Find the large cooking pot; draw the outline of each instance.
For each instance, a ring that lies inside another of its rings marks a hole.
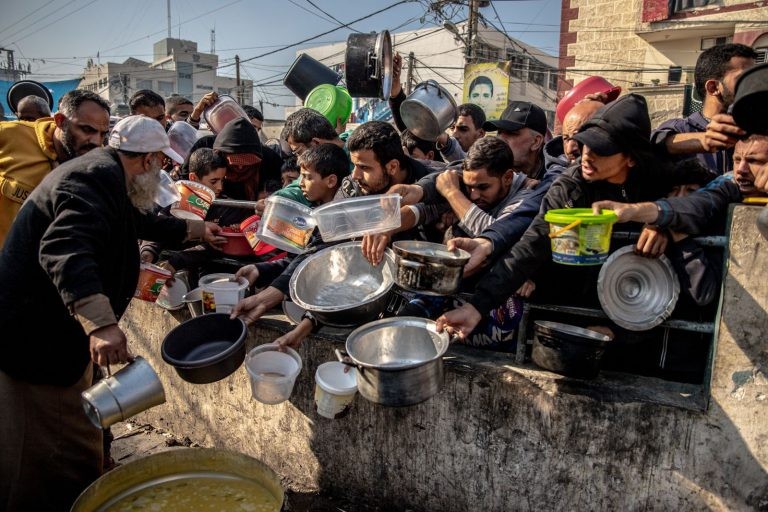
[[[377,318],[383,312],[387,302],[389,292],[394,282],[394,257],[391,251],[386,251],[383,262],[376,266],[371,265],[363,256],[360,242],[348,242],[327,248],[308,257],[300,263],[291,277],[289,285],[291,299],[300,307],[310,311],[321,324],[342,327],[358,326]]]
[[[393,73],[393,58],[391,40],[389,32],[385,30],[379,33],[361,34],[349,34],[347,41],[347,48],[345,54],[345,79],[350,96],[357,97],[373,98],[377,97],[385,101],[389,99],[392,85]]]
[[[180,377],[188,382],[199,384],[218,381],[233,373],[242,363],[245,357],[245,339],[248,331],[245,322],[241,319],[230,319],[229,314],[213,313],[192,318],[177,326],[166,335],[161,346],[161,354],[164,361],[173,366]]]
[[[159,510],[201,510],[200,503],[205,502],[209,510],[267,510],[277,512],[281,509],[284,496],[278,475],[263,462],[243,454],[219,449],[191,448],[172,450],[154,454],[125,464],[110,471],[97,480],[82,492],[72,507],[71,512],[100,512],[110,510],[155,510],[154,505]]]
[[[599,372],[602,358],[608,344],[612,341],[612,337],[598,332],[562,323],[545,321],[535,321],[534,340],[532,351],[532,359],[535,364],[547,370],[568,376],[587,379],[596,378]]]
[[[417,241],[397,241],[392,246],[396,257],[395,261],[397,270],[395,281],[402,288],[423,294],[434,295],[452,295],[458,291],[463,273],[463,268],[470,258],[470,254],[463,250],[457,249],[451,251],[444,245],[434,243]]]
[[[295,60],[284,77],[283,81],[284,85],[303,101],[304,101],[312,90],[323,84],[336,85],[340,79],[340,75],[324,64],[313,58],[307,54],[302,53]]]
[[[736,82],[735,89],[735,98],[732,107],[732,115],[737,125],[749,133],[768,134],[768,62],[753,67],[743,73]]]
[[[442,357],[448,348],[450,340],[447,332],[437,333],[434,321],[415,317],[394,317],[371,322],[353,331],[348,337],[346,343],[347,358],[337,351],[337,356],[341,362],[356,367],[358,390],[368,400],[386,406],[405,406],[417,404],[435,395],[442,387],[444,380]]]
[[[400,108],[400,112],[403,122],[412,133],[418,137],[430,141],[436,141],[438,137],[456,121],[458,113],[457,105],[451,94],[434,80],[428,80],[417,85],[413,91],[403,102]]]

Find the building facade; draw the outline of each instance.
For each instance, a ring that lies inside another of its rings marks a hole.
[[[393,49],[403,57],[401,80],[406,93],[419,83],[429,80],[435,80],[452,94],[458,105],[462,102],[464,69],[466,64],[488,62],[509,62],[510,75],[508,101],[528,101],[540,105],[553,120],[557,87],[557,58],[480,23],[472,47],[472,57],[467,50],[467,22],[446,28],[442,27],[425,28],[415,31],[391,33]],[[297,54],[306,53],[343,75],[346,46],[346,41],[333,44],[302,49]],[[386,103],[376,99],[355,98],[353,109],[353,121],[361,122],[372,119],[387,120],[392,118]],[[301,107],[301,101],[296,97],[296,108]]]
[[[625,91],[643,94],[648,99],[652,122],[655,126],[668,119],[686,115],[700,107],[700,102],[693,92],[693,69],[700,52],[714,45],[729,42],[742,43],[754,47],[764,62],[768,48],[768,2],[736,0],[562,0],[560,51],[560,68],[566,71],[557,94],[562,96],[569,88],[590,75],[601,75]]]
[[[216,75],[220,60],[216,54],[199,52],[196,42],[171,38],[166,38],[154,44],[153,59],[151,63],[131,57],[122,63],[95,64],[90,60],[84,71],[80,87],[97,93],[115,105],[127,105],[128,100],[133,93],[142,89],[150,89],[165,97],[176,93],[195,101],[212,91],[233,96],[242,104],[253,104],[253,84],[251,80],[242,80],[239,90],[235,78]]]

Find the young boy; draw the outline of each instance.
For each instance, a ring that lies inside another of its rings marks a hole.
[[[344,150],[334,144],[321,144],[309,148],[297,159],[300,166],[299,185],[303,195],[313,206],[318,206],[332,201],[342,181],[349,173],[349,160]],[[234,310],[232,317],[242,316],[247,323],[252,323],[267,311],[279,305],[284,298],[288,296],[288,285],[292,273],[305,256],[300,254],[288,264],[283,261],[272,262],[246,266],[237,271],[237,276],[246,277],[251,285],[262,283],[271,283],[266,288],[257,294],[242,300]],[[293,330],[276,340],[281,347],[297,347],[301,342],[314,328],[314,321],[306,317]],[[316,230],[304,254],[310,254],[325,247]]]

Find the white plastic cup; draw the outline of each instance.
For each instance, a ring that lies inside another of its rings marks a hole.
[[[286,348],[286,352],[279,352],[277,344],[265,344],[254,348],[246,355],[245,366],[250,378],[253,398],[261,403],[272,405],[282,403],[290,398],[296,379],[302,368],[302,360],[296,351],[290,348]]]
[[[357,392],[357,372],[353,367],[345,374],[346,364],[336,361],[320,364],[315,375],[316,386],[314,398],[318,414],[324,418],[335,419],[345,415],[348,411]]]
[[[174,181],[166,171],[162,170],[160,172],[160,182],[157,187],[154,200],[160,207],[165,208],[181,200],[181,196],[175,185]]]

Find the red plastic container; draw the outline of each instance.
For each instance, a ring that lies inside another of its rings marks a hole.
[[[556,109],[556,116],[560,123],[577,102],[583,99],[587,94],[602,93],[606,93],[609,101],[615,100],[621,92],[621,87],[614,86],[604,78],[600,76],[591,76],[576,84],[571,90],[570,89],[558,103]]]
[[[268,253],[276,249],[275,247],[264,242],[257,238],[256,233],[258,230],[261,217],[258,215],[254,215],[241,222],[240,227],[241,231],[246,238],[253,254],[260,256]]]
[[[252,254],[252,249],[244,233],[237,231],[230,230],[225,228],[221,231],[220,235],[226,238],[227,242],[221,247],[222,253],[232,256],[248,256]]]

